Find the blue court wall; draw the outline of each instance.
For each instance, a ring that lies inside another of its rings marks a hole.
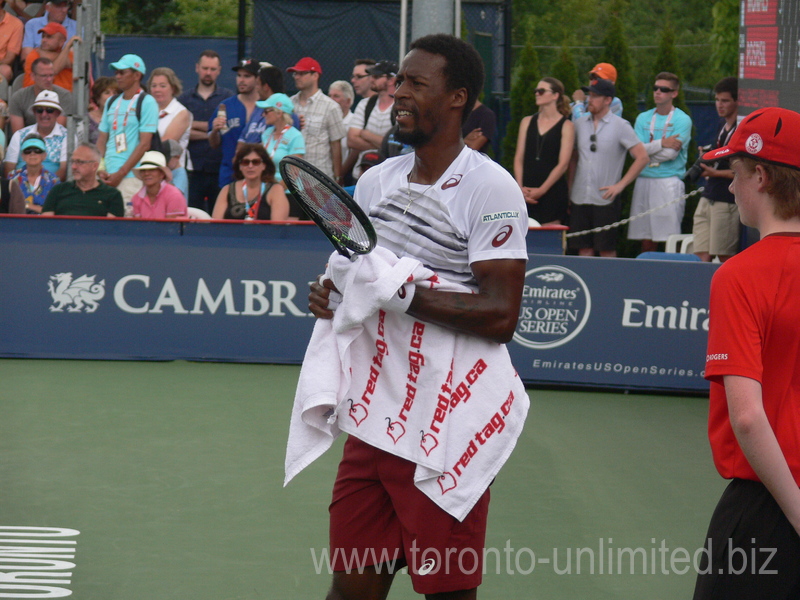
[[[144,360],[197,360],[299,364],[315,321],[307,311],[308,284],[321,272],[331,251],[328,241],[313,225],[204,222],[156,222],[121,220],[0,216],[0,333],[0,357]],[[702,392],[708,388],[703,378],[709,284],[715,265],[622,259],[596,259],[562,256],[563,231],[533,229],[528,236],[529,259],[523,303],[514,340],[508,344],[515,365],[525,383]]]
[[[128,53],[137,54],[144,60],[148,73],[157,67],[167,67],[172,68],[183,84],[184,89],[193,88],[197,83],[197,76],[195,72],[195,65],[201,52],[208,49],[217,51],[220,55],[223,68],[217,84],[232,90],[235,90],[235,74],[232,68],[237,62],[238,45],[236,38],[185,37],[179,36],[165,37],[161,36],[107,35],[105,39],[105,60],[96,65],[95,76],[113,76],[114,72],[109,65]]]

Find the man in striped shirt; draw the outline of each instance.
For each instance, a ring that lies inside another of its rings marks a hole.
[[[346,134],[343,123],[341,109],[337,103],[322,93],[319,86],[322,69],[318,62],[310,57],[304,57],[294,66],[287,69],[293,76],[298,93],[291,97],[295,110],[303,123],[302,131],[306,146],[306,160],[341,183],[342,154],[340,141]]]

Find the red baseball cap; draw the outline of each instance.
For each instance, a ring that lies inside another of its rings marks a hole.
[[[300,59],[296,65],[287,69],[287,72],[313,72],[317,73],[322,74],[322,70],[320,64],[314,59],[310,57],[305,57]]]
[[[56,33],[61,33],[67,39],[67,30],[62,24],[52,21],[46,24],[45,26],[38,30],[38,33],[45,33],[49,35],[53,35]]]
[[[800,137],[800,114],[784,108],[770,107],[755,111],[742,120],[727,145],[721,148],[703,154],[703,161],[715,161],[723,158],[728,159],[739,156],[749,157],[778,165],[800,170],[800,154],[797,147],[797,142]]]

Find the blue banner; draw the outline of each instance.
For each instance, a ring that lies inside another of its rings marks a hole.
[[[169,360],[176,359],[300,364],[315,320],[307,311],[308,284],[322,272],[332,247],[313,224],[279,224],[22,217],[0,216],[0,357]],[[563,240],[562,230],[533,230],[528,234],[529,261],[520,319],[509,351],[524,382],[693,391],[707,389],[702,374],[706,344],[708,289],[715,266],[697,263],[616,259],[593,259],[561,256]]]
[[[0,354],[7,356],[113,359],[177,359],[288,363],[301,361],[313,324],[307,310],[308,283],[322,271],[331,247],[314,225],[267,225],[235,223],[149,222],[114,220],[2,219],[2,252],[5,259],[0,266]]]
[[[702,391],[709,387],[703,376],[707,340],[709,291],[711,278],[718,265],[680,261],[613,259],[530,255],[520,316],[513,341],[508,345],[515,366],[525,383],[584,385],[615,388]]]

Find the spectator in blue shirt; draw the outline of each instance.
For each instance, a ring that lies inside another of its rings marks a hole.
[[[212,148],[222,148],[222,157],[219,174],[219,183],[220,189],[234,180],[233,162],[238,140],[256,107],[259,96],[258,90],[260,63],[253,59],[247,58],[240,61],[233,69],[236,73],[237,95],[228,98],[222,102],[215,112],[209,124],[209,143]]]

